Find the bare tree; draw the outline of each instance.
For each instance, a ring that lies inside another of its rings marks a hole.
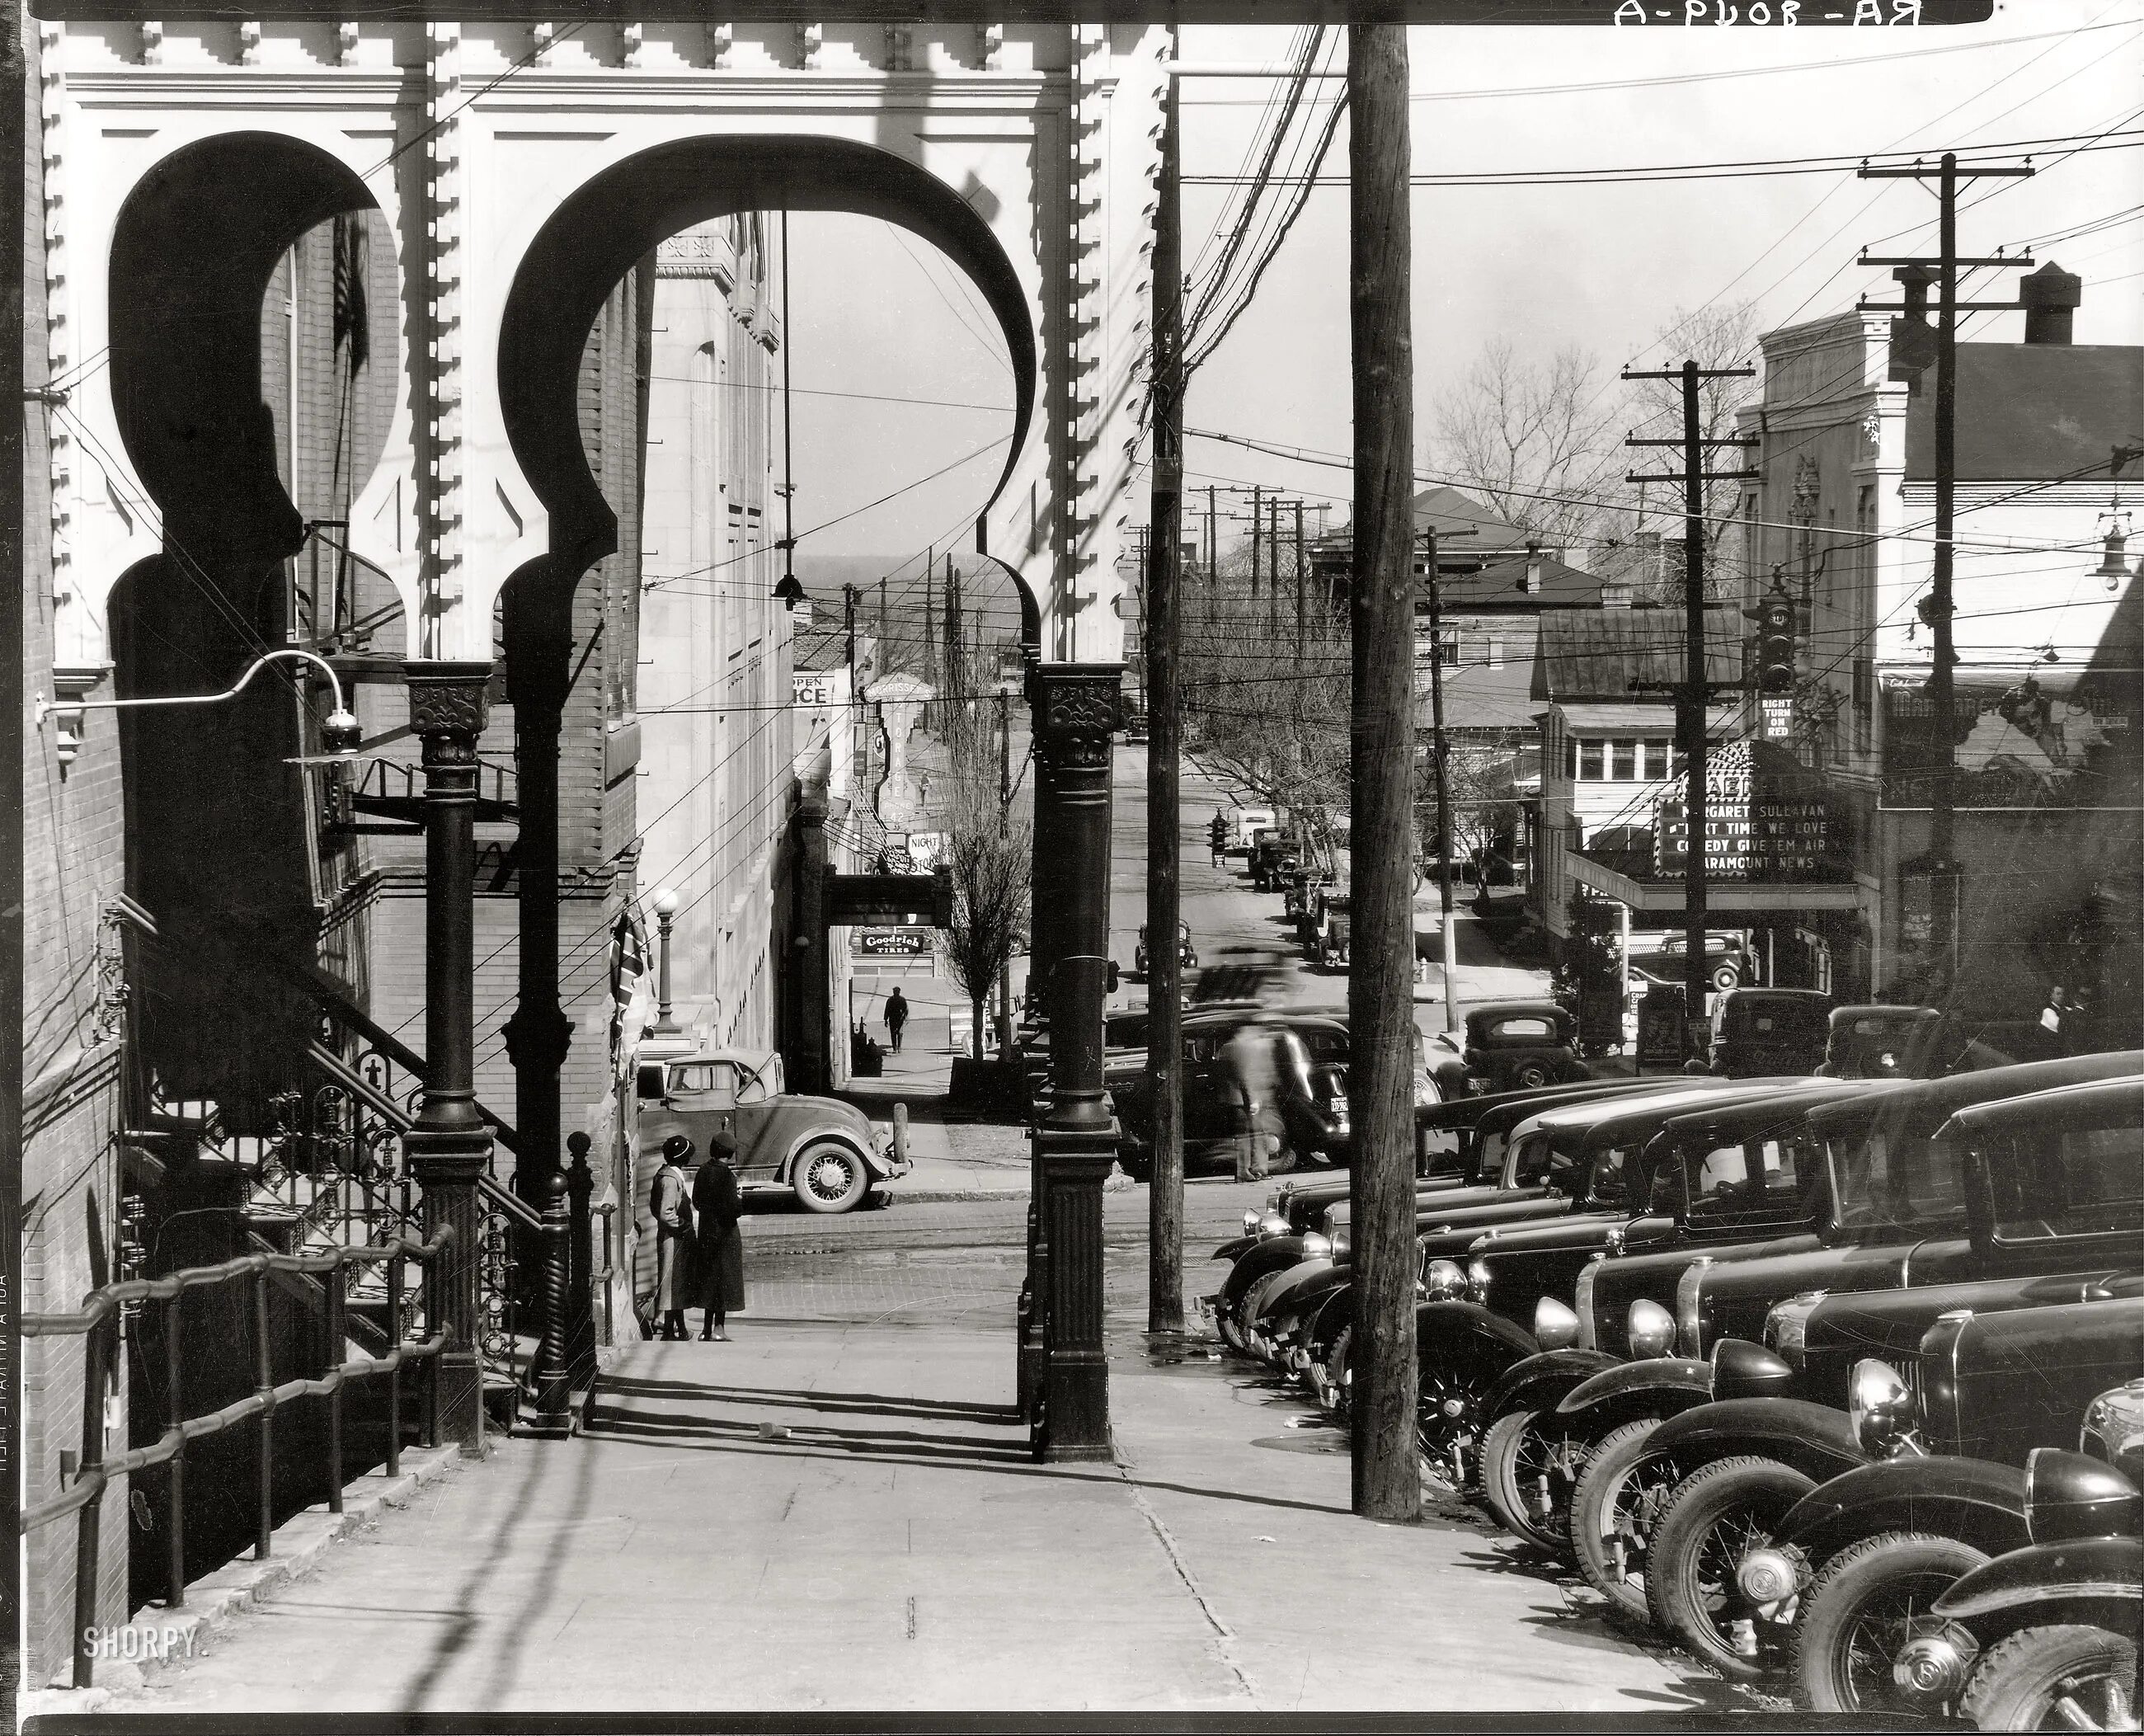
[[[1458,384],[1438,397],[1431,409],[1431,468],[1551,548],[1576,550],[1594,535],[1623,495],[1625,468],[1620,414],[1610,377],[1595,357],[1576,348],[1564,348],[1542,360],[1521,356],[1507,339],[1491,338]]]
[[[948,705],[951,759],[945,857],[953,883],[952,918],[943,945],[952,977],[969,997],[972,1016],[970,1054],[979,1060],[983,1055],[986,1004],[1028,925],[1032,832],[1027,822],[1016,821],[1000,802],[985,729],[980,727],[969,702],[961,699]]]

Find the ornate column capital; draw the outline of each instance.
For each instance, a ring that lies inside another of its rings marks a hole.
[[[1036,752],[1067,769],[1107,768],[1111,736],[1122,724],[1122,664],[1050,662],[1037,661],[1028,665],[1025,691],[1033,712]]]
[[[428,766],[474,762],[476,743],[485,725],[493,668],[489,662],[414,660],[404,663],[412,727],[423,742],[424,764]]]

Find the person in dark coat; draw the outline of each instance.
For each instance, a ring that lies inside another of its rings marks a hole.
[[[650,1208],[657,1229],[657,1278],[652,1310],[659,1325],[656,1336],[664,1340],[682,1341],[687,1337],[684,1312],[689,1297],[687,1265],[693,1244],[692,1207],[684,1167],[694,1151],[693,1141],[683,1134],[673,1134],[665,1140],[662,1151],[662,1163],[651,1183]]]
[[[908,1018],[908,1004],[900,988],[896,985],[891,992],[884,1007],[884,1020],[889,1034],[891,1051],[896,1053],[901,1052],[902,1032]]]
[[[726,1317],[729,1309],[743,1307],[746,1301],[739,1223],[741,1208],[739,1188],[730,1166],[730,1154],[717,1145],[701,1167],[692,1185],[692,1203],[698,1223],[691,1302],[704,1310],[701,1340],[727,1341]]]

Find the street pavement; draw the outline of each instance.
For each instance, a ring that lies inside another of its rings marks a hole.
[[[1735,1691],[1614,1622],[1596,1598],[1433,1488],[1420,1525],[1379,1525],[1350,1516],[1345,1441],[1293,1392],[1206,1341],[1146,1338],[1144,1188],[1104,1200],[1114,1463],[1039,1465],[1013,1415],[1012,1301],[1021,1277],[1023,1203],[959,1202],[830,1219],[759,1216],[746,1223],[751,1303],[726,1343],[634,1343],[603,1379],[586,1434],[566,1441],[511,1438],[379,1519],[206,1642],[205,1654],[116,1694],[102,1709],[157,1724],[182,1713],[633,1711],[1342,1711],[1725,1713],[1744,1704]],[[1223,1267],[1201,1261],[1258,1190],[1226,1181],[1189,1188],[1188,1293],[1210,1287]]]

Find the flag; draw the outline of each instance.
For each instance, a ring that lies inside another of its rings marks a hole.
[[[621,912],[614,923],[611,945],[610,970],[613,1009],[610,1029],[611,1058],[614,1069],[621,1063],[628,1013],[637,989],[647,973],[648,950],[644,936],[630,908]]]
[[[350,370],[355,374],[369,360],[369,322],[365,282],[368,263],[368,238],[362,212],[339,213],[334,221],[334,304],[333,313],[334,343],[339,347],[347,343]]]

